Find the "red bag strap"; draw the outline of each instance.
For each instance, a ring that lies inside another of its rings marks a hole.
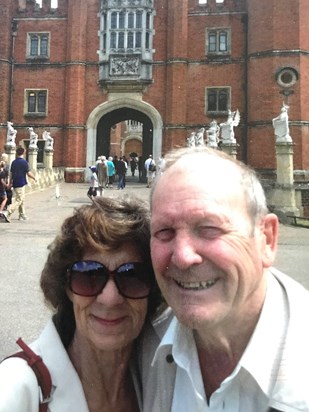
[[[39,386],[41,390],[41,397],[39,407],[39,412],[47,412],[48,408],[48,403],[51,399],[52,384],[51,377],[49,371],[47,367],[44,363],[41,357],[31,350],[31,348],[20,338],[15,342],[22,348],[23,352],[18,352],[8,357],[19,357],[27,361],[28,364],[32,369],[36,376]]]

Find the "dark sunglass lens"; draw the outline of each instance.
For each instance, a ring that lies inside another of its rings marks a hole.
[[[100,293],[103,288],[107,282],[108,276],[103,266],[96,262],[86,261],[78,262],[73,265],[70,271],[70,287],[72,291],[76,294],[84,296],[94,296]]]
[[[143,264],[133,263],[128,263],[118,268],[117,273],[115,277],[116,282],[121,293],[126,297],[135,299],[148,297],[151,289],[151,282],[146,268]]]

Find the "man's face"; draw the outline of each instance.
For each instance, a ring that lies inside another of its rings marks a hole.
[[[264,268],[269,264],[264,260],[268,242],[264,233],[263,223],[254,229],[247,212],[245,199],[239,184],[239,175],[234,166],[230,166],[228,162],[219,160],[222,167],[218,169],[218,160],[184,157],[164,173],[154,190],[152,202],[151,241],[152,258],[157,280],[164,296],[180,321],[193,329],[220,327],[231,327],[233,320],[245,313],[258,313],[262,306],[265,294]]]

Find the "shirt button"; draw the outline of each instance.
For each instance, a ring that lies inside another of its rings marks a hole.
[[[168,354],[166,357],[167,364],[168,363],[173,363],[174,362],[173,355],[172,354]]]

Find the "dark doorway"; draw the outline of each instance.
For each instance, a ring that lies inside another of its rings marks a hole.
[[[105,154],[103,155],[109,156],[111,152],[110,142],[111,128],[118,123],[128,120],[136,121],[143,124],[142,147],[142,153],[138,153],[143,163],[148,158],[149,154],[152,154],[153,142],[153,126],[152,122],[147,115],[131,108],[124,107],[105,114],[98,123],[97,128],[96,159],[100,155]],[[142,174],[142,181],[146,181],[146,173],[143,167]]]

